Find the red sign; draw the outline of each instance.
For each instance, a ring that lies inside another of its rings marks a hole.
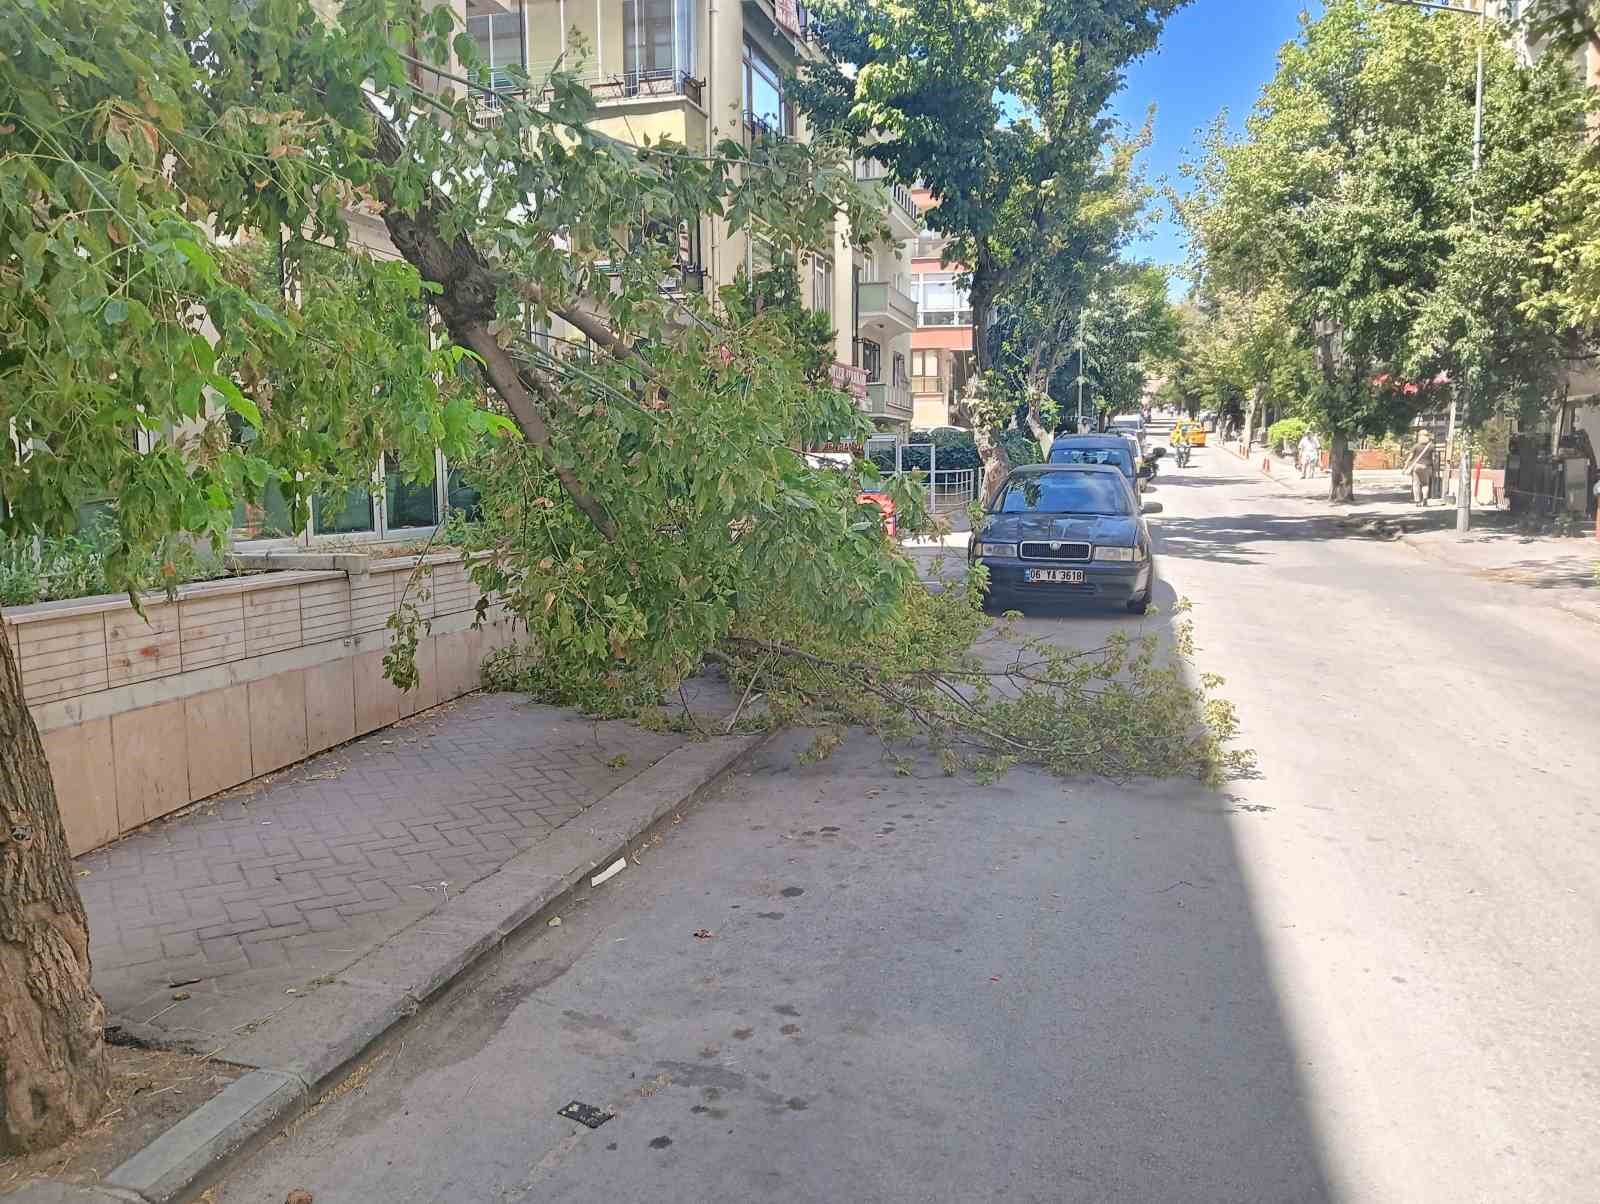
[[[835,361],[831,367],[831,381],[835,388],[850,394],[858,399],[865,399],[867,395],[868,374],[866,369]]]
[[[776,0],[775,4],[776,18],[779,25],[791,33],[798,34],[800,30],[800,24],[797,0]]]

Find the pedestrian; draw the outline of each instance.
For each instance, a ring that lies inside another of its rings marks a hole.
[[[1405,467],[1411,481],[1412,496],[1414,504],[1427,507],[1433,471],[1433,446],[1431,432],[1424,428],[1419,431]]]
[[[1320,443],[1315,433],[1308,427],[1302,436],[1298,446],[1298,457],[1302,479],[1315,476],[1320,464]]]

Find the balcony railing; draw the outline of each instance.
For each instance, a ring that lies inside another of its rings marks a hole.
[[[592,93],[598,100],[620,100],[682,96],[697,105],[703,105],[704,82],[684,71],[667,68],[652,68],[594,77],[586,81]]]
[[[869,382],[867,386],[867,397],[866,412],[873,416],[909,421],[913,411],[910,387],[905,383]]]
[[[903,184],[889,180],[887,171],[883,164],[869,159],[857,159],[856,164],[856,177],[858,181],[883,183],[892,201],[900,211],[913,225],[920,226],[921,218],[921,209],[912,196],[911,190]]]
[[[918,325],[918,313],[916,304],[902,286],[885,282],[864,283],[858,286],[857,303],[860,320],[864,323],[878,323],[898,328],[907,333]]]

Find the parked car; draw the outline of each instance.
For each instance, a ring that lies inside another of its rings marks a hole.
[[[885,533],[891,539],[897,538],[897,519],[895,502],[887,493],[880,490],[863,488],[856,498],[859,503],[876,507],[881,516]],[[809,467],[842,472],[853,472],[855,468],[855,458],[845,453],[825,453],[813,452],[805,454],[805,460]]]
[[[1147,611],[1156,579],[1150,535],[1143,515],[1161,512],[1161,503],[1140,504],[1135,484],[1118,464],[1049,464],[1021,466],[1009,474],[971,538],[968,563],[984,565],[988,572],[988,594],[993,601],[1021,604],[1043,598],[1085,597],[1123,605],[1134,614]]]
[[[1048,462],[1052,464],[1084,464],[1111,465],[1119,468],[1131,482],[1154,476],[1155,460],[1164,454],[1164,449],[1157,448],[1147,457],[1142,456],[1135,441],[1131,437],[1119,434],[1061,436],[1052,441]]]
[[[1109,422],[1109,433],[1125,434],[1135,439],[1142,455],[1147,450],[1147,430],[1143,416],[1138,413],[1128,413],[1114,416]]]

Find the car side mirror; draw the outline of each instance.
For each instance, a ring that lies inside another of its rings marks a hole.
[[[1142,513],[1147,514],[1158,514],[1164,512],[1164,504],[1158,501],[1148,501],[1143,503],[1142,508]]]

